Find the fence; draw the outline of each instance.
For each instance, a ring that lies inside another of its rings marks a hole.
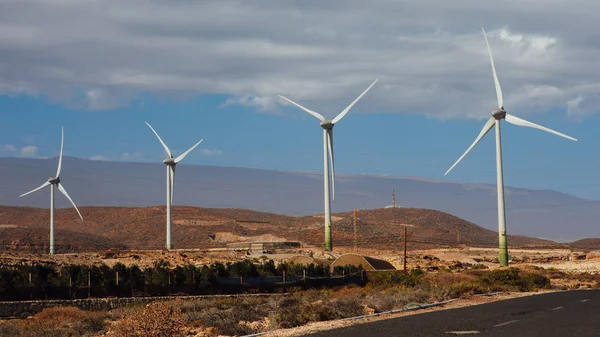
[[[283,277],[241,277],[219,278],[215,283],[175,284],[158,285],[154,284],[140,284],[136,285],[131,283],[123,285],[110,284],[101,286],[88,285],[72,286],[54,286],[50,285],[42,287],[9,287],[0,292],[0,301],[46,300],[55,299],[113,298],[145,297],[154,296],[177,296],[200,295],[271,293],[285,292],[296,289],[309,289],[342,286],[350,284],[363,285],[367,283],[367,274],[363,272],[350,275],[322,277],[310,277],[294,276],[287,278]]]

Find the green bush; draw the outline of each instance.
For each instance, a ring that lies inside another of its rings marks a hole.
[[[372,272],[368,274],[368,283],[371,287],[402,286],[409,287],[413,287],[424,282],[424,272],[419,269],[413,269],[408,273],[404,273],[401,271],[391,271]]]
[[[550,280],[544,275],[536,273],[522,273],[518,268],[509,268],[507,269],[502,269],[494,270],[489,273],[479,277],[478,282],[489,291],[532,291],[536,289],[550,288]]]

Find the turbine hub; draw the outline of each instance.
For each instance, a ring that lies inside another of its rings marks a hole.
[[[321,121],[320,125],[323,129],[327,130],[331,130],[334,126],[334,124],[329,120],[327,120],[322,122]]]
[[[176,165],[175,160],[174,158],[168,158],[163,161],[163,162],[165,165],[172,166]]]
[[[496,109],[492,112],[492,116],[497,120],[500,120],[505,118],[506,114],[506,112],[502,106],[501,108],[497,109]]]
[[[60,183],[60,178],[58,177],[50,177],[48,181],[51,184],[55,185],[59,183]]]

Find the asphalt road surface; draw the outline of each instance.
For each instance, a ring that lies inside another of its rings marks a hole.
[[[600,337],[600,291],[569,291],[524,297],[473,306],[421,314],[384,320],[316,333],[308,336],[321,337],[376,336],[378,337],[395,336],[423,337],[428,336],[479,336],[528,337],[542,336],[547,337],[570,337],[591,336]]]

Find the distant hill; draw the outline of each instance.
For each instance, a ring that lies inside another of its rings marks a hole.
[[[309,245],[321,246],[323,241],[323,216],[303,216],[295,217],[238,209],[214,209],[178,206],[173,208],[173,239],[176,248],[201,248],[224,247],[226,242],[217,240],[224,233],[234,238],[239,236],[251,239],[264,236],[302,242]],[[128,249],[162,249],[165,239],[165,208],[161,206],[140,208],[110,207],[82,207],[83,223],[73,209],[61,209],[56,212],[57,244],[62,251],[75,250],[98,250],[111,248]],[[411,248],[454,247],[459,245],[493,247],[497,246],[497,233],[451,215],[439,211],[407,208],[364,210],[358,211],[357,226],[360,247],[400,248],[403,236],[403,223],[408,225],[408,240]],[[0,206],[0,249],[22,249],[47,251],[49,214],[48,210],[32,208]],[[354,227],[352,213],[336,213],[332,224],[334,247],[354,245]],[[557,247],[555,242],[519,236],[509,236],[510,247]]]
[[[236,208],[296,216],[317,214],[323,211],[322,174],[305,172],[285,172],[244,168],[184,165],[178,166],[174,199],[176,205],[215,208]],[[445,181],[414,178],[341,174],[336,175],[336,194],[332,209],[336,212],[348,212],[354,208],[365,209],[381,208],[391,203],[391,188],[395,186],[399,205],[414,208],[434,209],[449,213],[492,230],[497,230],[496,186],[481,184],[464,184]],[[94,161],[65,157],[62,176],[65,186],[79,206],[107,206],[146,207],[165,204],[165,192],[164,165],[157,163],[134,163]],[[546,238],[566,242],[588,237],[600,237],[600,202],[582,199],[554,191],[506,188],[508,233]],[[0,176],[4,177],[0,191],[0,205],[48,208],[49,191],[44,191],[19,199],[18,195],[39,185],[56,170],[56,158],[41,159],[0,158]],[[58,207],[69,207],[68,203],[61,195],[56,197]]]
[[[569,243],[569,246],[575,249],[584,250],[600,250],[600,238],[586,238],[588,239],[583,239],[579,240]]]

